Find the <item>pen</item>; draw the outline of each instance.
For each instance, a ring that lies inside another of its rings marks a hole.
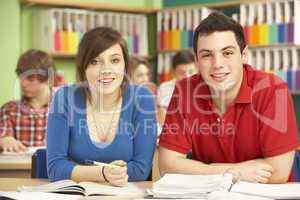
[[[115,168],[122,167],[120,166],[111,164],[99,162],[98,161],[86,160],[85,159],[85,163],[86,165],[90,165],[105,166]]]

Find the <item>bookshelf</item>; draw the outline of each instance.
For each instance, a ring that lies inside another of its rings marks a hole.
[[[57,52],[53,53],[49,52],[50,56],[51,54],[53,58],[62,59],[75,59],[76,55],[76,53],[71,53]],[[133,53],[133,56],[137,56],[143,58],[143,59],[152,60],[156,58],[155,55],[144,56],[134,55]]]
[[[284,1],[280,0],[264,1],[255,0],[251,1],[241,0],[230,0],[221,2],[216,0],[208,1],[201,1],[202,3],[193,4],[197,1],[188,0],[183,2],[175,0],[170,1],[165,0],[167,7],[162,9],[153,9],[134,7],[112,5],[108,3],[94,3],[53,0],[21,0],[22,4],[28,7],[36,5],[55,7],[59,9],[65,9],[74,8],[94,13],[98,11],[110,13],[145,15],[147,19],[147,27],[149,32],[146,37],[147,48],[141,46],[140,49],[147,49],[147,52],[141,54],[130,51],[131,54],[140,56],[152,61],[154,80],[158,77],[164,77],[159,75],[161,73],[169,73],[170,67],[163,68],[170,63],[171,56],[180,50],[192,48],[192,31],[200,22],[204,18],[211,12],[215,10],[221,11],[227,14],[229,13],[245,27],[249,24],[251,20],[262,22],[262,20],[267,20],[271,16],[262,16],[261,10],[267,9],[267,5],[272,4],[279,4],[276,2],[281,2],[283,8],[291,5],[284,2],[299,2],[299,0],[292,0]],[[296,41],[285,41],[269,43],[261,42],[263,40],[257,39],[257,41],[250,43],[250,51],[252,56],[271,49],[300,49],[300,42]],[[57,59],[73,59],[75,56],[75,52],[51,51],[47,50]],[[298,15],[296,11],[284,14],[295,15],[292,20],[298,20]],[[298,30],[295,25],[300,23],[299,21],[294,21],[295,26],[294,31]],[[161,42],[162,35],[168,39]],[[249,59],[254,62],[249,64],[256,65],[255,59]],[[279,11],[274,10],[275,18]],[[167,80],[157,80],[158,83]],[[299,91],[292,94],[298,95]],[[253,16],[255,12],[259,16]],[[254,12],[254,9],[258,10]]]
[[[244,0],[219,2],[213,1],[200,1],[206,3],[200,4],[193,4],[197,1],[186,1],[192,5],[181,6],[183,2],[175,0],[174,1],[164,0],[169,7],[161,10],[157,13],[157,35],[158,41],[157,45],[158,63],[158,77],[163,77],[158,82],[168,81],[168,75],[171,69],[168,65],[170,64],[172,55],[181,50],[192,50],[193,44],[193,37],[192,33],[195,28],[200,22],[204,18],[210,13],[214,11],[220,11],[240,22],[244,29],[245,37],[249,47],[249,64],[261,70],[269,71],[273,72],[287,82],[290,89],[294,95],[299,95],[300,91],[300,38],[294,36],[299,35],[300,29],[300,17],[299,13],[300,7],[300,0],[295,0],[249,1]],[[179,45],[175,45],[174,38],[181,41]],[[270,29],[274,27],[275,25],[275,29]]]
[[[124,14],[132,16],[142,16],[144,19],[146,28],[141,28],[137,31],[145,30],[144,45],[139,47],[139,49],[144,49],[144,53],[138,54],[131,51],[131,55],[139,56],[148,60],[152,67],[153,76],[155,79],[156,71],[156,43],[150,42],[151,41],[156,40],[156,11],[155,7],[159,7],[159,4],[139,1],[137,0],[128,2],[120,3],[120,5],[116,5],[116,2],[102,1],[104,3],[90,3],[98,1],[94,0],[70,0],[66,1],[50,0],[19,0],[21,8],[21,39],[22,37],[21,46],[21,51],[24,51],[30,48],[37,48],[43,49],[53,56],[57,68],[65,77],[66,83],[71,83],[75,81],[75,61],[76,51],[69,52],[67,51],[53,51],[50,49],[42,47],[36,43],[38,38],[43,38],[42,42],[47,42],[45,34],[43,37],[39,36],[35,28],[35,22],[42,18],[36,17],[38,14],[52,9],[65,10],[80,10],[84,12],[118,14]],[[52,24],[49,20],[47,25]],[[154,27],[149,29],[148,27]],[[148,6],[152,8],[147,8]]]

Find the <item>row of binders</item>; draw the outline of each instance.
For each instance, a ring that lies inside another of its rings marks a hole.
[[[277,75],[282,79],[287,82],[288,86],[291,91],[300,91],[300,48],[292,47],[281,48],[264,48],[250,49],[248,57],[248,63],[257,69],[266,71],[267,72],[275,73]]]
[[[148,41],[147,20],[146,15],[140,14],[132,14],[112,12],[98,12],[79,9],[63,9],[54,8],[37,12],[34,18],[34,34],[35,42],[34,46],[52,53],[68,53],[75,54],[79,43],[85,32],[100,26],[107,26],[115,29],[122,33],[123,38],[127,41],[129,53],[134,55],[147,56],[148,54]]]
[[[193,30],[197,27],[201,20],[207,17],[212,11],[211,9],[204,7],[199,8],[191,9],[170,10],[159,12],[157,14],[157,45],[159,50],[165,50],[187,48],[193,48]]]
[[[300,48],[292,47],[278,47],[274,48],[254,48],[249,50],[248,61],[249,64],[259,70],[262,70],[267,72],[274,73],[280,77],[287,82],[288,86],[291,91],[300,91]],[[172,66],[171,62],[174,52],[169,52],[167,53],[162,53],[158,54],[158,83],[161,83],[173,79]]]
[[[245,38],[249,46],[271,45],[276,44],[289,43],[300,44],[300,37],[296,37],[300,34],[300,0],[276,0],[274,1],[270,1],[242,4],[240,6],[240,16],[239,20],[244,29]]]

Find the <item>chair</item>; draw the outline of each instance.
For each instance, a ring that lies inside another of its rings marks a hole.
[[[48,178],[47,170],[46,153],[46,149],[39,149],[33,154],[32,158],[31,173],[31,178]]]
[[[295,152],[293,166],[293,176],[294,180],[292,181],[296,182],[300,182],[300,150],[296,150]]]
[[[193,157],[192,150],[189,150],[189,151],[186,156],[187,159],[191,159],[192,161]]]
[[[147,179],[145,180],[148,181],[152,181],[152,170],[151,170]]]

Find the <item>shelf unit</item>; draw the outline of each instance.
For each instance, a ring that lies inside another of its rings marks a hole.
[[[76,56],[76,54],[71,53],[57,52],[55,53],[50,53],[48,54],[52,55],[53,58],[60,58],[65,59],[63,58],[68,59],[74,59]],[[144,56],[134,55],[132,56],[137,56],[143,58],[143,59],[152,60],[156,58],[156,56],[154,55]]]
[[[298,45],[291,43],[287,43],[285,44],[281,44],[265,45],[260,45],[252,46],[248,47],[251,49],[255,49],[272,48],[284,48],[289,47],[300,48],[300,45]],[[183,50],[189,50],[193,51],[193,49],[191,48],[182,48],[180,49],[171,49],[157,50],[157,53],[164,53],[177,52]]]

